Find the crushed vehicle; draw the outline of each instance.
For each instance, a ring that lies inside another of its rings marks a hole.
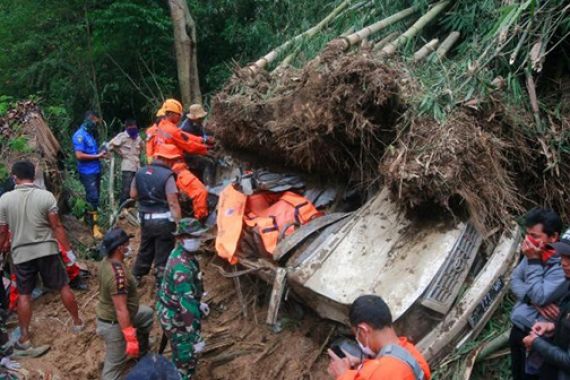
[[[273,286],[267,321],[275,325],[280,304],[288,289],[323,318],[346,324],[349,305],[360,295],[373,293],[382,296],[390,306],[398,331],[414,340],[426,358],[433,363],[450,351],[475,337],[494,312],[508,288],[509,275],[516,262],[516,251],[520,239],[517,227],[484,238],[471,223],[433,215],[416,217],[405,214],[391,198],[388,189],[379,189],[357,208],[346,201],[346,195],[333,188],[322,188],[306,185],[299,177],[258,170],[245,174],[234,173],[226,177],[225,185],[213,190],[218,195],[216,251],[220,257],[243,268],[234,275],[254,273]],[[227,178],[237,175],[236,179],[228,183]]]

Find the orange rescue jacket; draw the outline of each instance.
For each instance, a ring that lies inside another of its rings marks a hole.
[[[387,379],[394,380],[415,380],[415,376],[410,366],[404,362],[396,358],[387,355],[376,359],[365,360],[361,367],[356,370],[351,370],[346,372],[341,376],[336,380],[383,380]],[[429,366],[426,360],[419,352],[414,345],[409,342],[403,337],[399,337],[399,344],[411,354],[421,367],[424,373],[425,380],[431,380],[431,374]]]
[[[147,142],[147,155],[151,156],[149,152],[155,153],[156,147],[161,144],[171,144],[175,145],[184,152],[191,154],[203,155],[207,155],[207,147],[203,142],[201,137],[195,136],[184,132],[169,120],[165,118],[159,122],[155,129],[152,127],[146,132],[149,136]]]
[[[208,214],[208,210],[207,199],[208,193],[206,188],[202,182],[191,172],[188,169],[185,163],[176,163],[172,168],[176,175],[176,183],[179,190],[187,195],[192,201],[193,212],[196,219],[204,219]]]
[[[236,265],[238,261],[235,255],[243,227],[243,218],[246,206],[247,196],[236,190],[231,183],[221,193],[219,199],[217,213],[217,225],[218,229],[215,246],[218,256],[222,257],[232,264]]]

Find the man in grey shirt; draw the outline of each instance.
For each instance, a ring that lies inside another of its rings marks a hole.
[[[33,349],[30,340],[29,328],[32,314],[31,303],[32,299],[31,294],[36,284],[36,279],[39,274],[45,287],[59,291],[64,305],[71,315],[74,324],[71,331],[78,332],[83,329],[83,323],[79,317],[77,303],[69,285],[69,280],[60,255],[57,242],[59,241],[66,253],[70,256],[74,256],[67,236],[58,215],[57,201],[51,192],[39,188],[34,185],[35,169],[34,165],[28,161],[19,161],[13,165],[11,173],[14,177],[16,185],[13,191],[3,194],[0,198],[0,247],[5,247],[12,233],[11,246],[12,260],[15,268],[16,280],[19,296],[17,308],[21,333],[21,338],[15,343],[15,349],[23,351]]]

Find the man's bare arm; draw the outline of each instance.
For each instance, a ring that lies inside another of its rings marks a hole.
[[[0,253],[5,253],[9,251],[10,240],[9,235],[9,230],[8,225],[4,224],[0,226]]]
[[[170,210],[173,218],[176,223],[180,222],[181,216],[181,210],[178,198],[178,193],[170,193],[172,194],[167,194],[167,199]]]
[[[49,212],[48,215],[49,222],[55,237],[65,252],[71,251],[71,246],[65,230],[62,224],[57,212]]]

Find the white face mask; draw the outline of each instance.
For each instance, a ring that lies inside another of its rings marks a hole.
[[[125,251],[124,256],[125,258],[132,257],[133,255],[133,251],[131,247],[129,246],[128,245],[126,252]]]
[[[183,247],[185,251],[192,252],[198,251],[200,247],[200,240],[196,239],[183,239],[182,242]]]
[[[365,355],[372,358],[376,356],[376,352],[375,354],[373,350],[368,347],[364,345],[356,338],[356,341],[364,355]]]

